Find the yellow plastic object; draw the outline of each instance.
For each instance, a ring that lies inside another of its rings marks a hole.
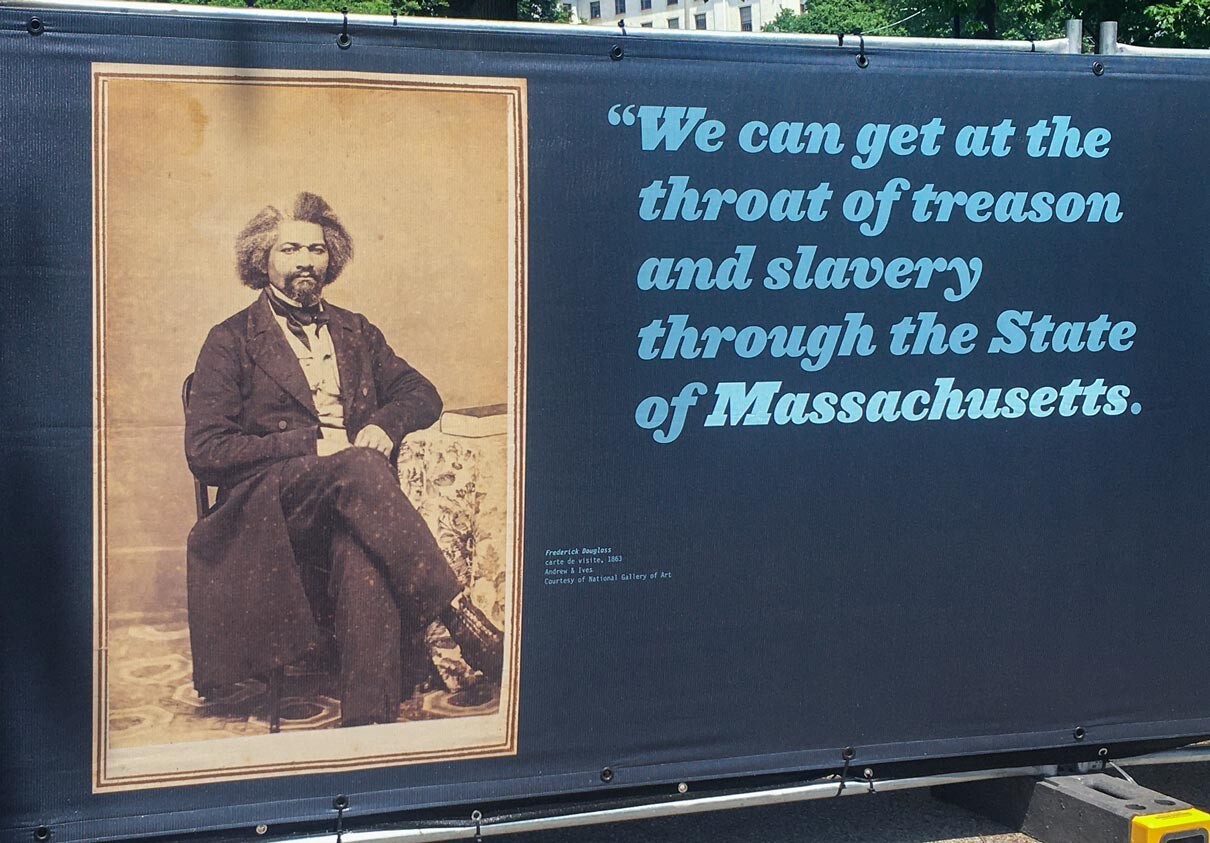
[[[1210,814],[1193,808],[1182,810],[1136,816],[1132,818],[1130,843],[1210,843]]]

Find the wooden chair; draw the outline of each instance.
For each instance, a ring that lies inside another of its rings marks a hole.
[[[285,666],[280,665],[271,669],[266,679],[268,692],[268,717],[270,733],[278,733],[280,729],[280,712],[282,691],[285,675]],[[216,493],[215,499],[211,501],[211,490],[194,475],[195,503],[199,520],[212,512],[220,502]],[[182,408],[187,414],[193,377],[191,372],[184,380],[182,387]]]

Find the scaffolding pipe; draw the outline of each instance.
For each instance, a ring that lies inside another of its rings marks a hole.
[[[1066,52],[1070,54],[1081,54],[1083,50],[1083,45],[1082,40],[1083,36],[1081,19],[1068,19],[1065,24],[1066,36]]]
[[[1157,48],[1151,47],[1143,47],[1118,43],[1115,50],[1118,55],[1138,56],[1210,59],[1210,49]]]

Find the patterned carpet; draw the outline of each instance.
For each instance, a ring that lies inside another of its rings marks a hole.
[[[109,746],[114,749],[268,733],[267,684],[253,679],[237,684],[221,697],[199,698],[192,685],[188,627],[184,618],[140,613],[110,617],[109,633]],[[496,713],[499,705],[498,688],[489,700],[478,705],[467,705],[460,690],[471,673],[445,630],[435,623],[425,636],[438,677],[421,686],[400,706],[399,721],[427,720]],[[336,675],[325,669],[296,665],[287,668],[280,709],[282,731],[339,727],[340,713]]]

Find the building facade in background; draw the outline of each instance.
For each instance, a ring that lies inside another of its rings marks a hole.
[[[783,8],[796,12],[800,11],[800,0],[567,0],[564,4],[574,23],[615,26],[623,18],[628,27],[712,30],[735,32],[748,31],[760,31],[764,25],[772,21]]]

